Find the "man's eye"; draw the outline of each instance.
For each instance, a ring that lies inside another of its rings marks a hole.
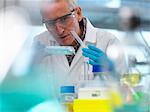
[[[54,21],[48,21],[48,25],[54,25]]]
[[[61,22],[66,22],[67,18],[68,17],[63,17],[62,19],[61,17]]]

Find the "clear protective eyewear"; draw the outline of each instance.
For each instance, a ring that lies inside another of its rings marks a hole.
[[[75,10],[72,10],[71,13],[65,15],[54,20],[44,20],[43,18],[43,23],[45,24],[48,29],[54,29],[56,25],[56,23],[58,23],[62,25],[66,26],[71,22],[72,22],[73,17],[75,17]]]

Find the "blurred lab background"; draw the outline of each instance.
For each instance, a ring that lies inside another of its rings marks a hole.
[[[30,62],[32,59],[32,50],[29,50],[32,44],[34,36],[46,30],[42,23],[42,19],[40,14],[39,5],[39,0],[0,0],[0,112],[25,112],[37,105],[45,101],[51,101],[55,102],[55,106],[51,105],[51,109],[54,108],[53,112],[58,112],[56,108],[58,104],[55,97],[55,87],[51,85],[53,85],[53,81],[50,74],[46,75],[46,70],[43,68],[39,68],[38,71],[31,68]],[[150,13],[150,0],[78,0],[79,6],[80,4],[83,10],[83,15],[89,18],[95,27],[101,28],[112,33],[121,41],[124,46],[124,51],[126,55],[126,63],[128,68],[127,73],[123,75],[121,80],[122,82],[127,81],[132,87],[135,85],[141,86],[145,92],[150,91]]]

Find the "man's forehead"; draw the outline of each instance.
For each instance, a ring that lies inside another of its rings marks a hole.
[[[48,1],[50,2],[46,1],[48,2],[43,2],[41,6],[41,11],[47,11],[54,8],[61,9],[61,8],[65,9],[69,9],[69,4],[65,1],[67,0],[57,0],[57,3],[56,0],[53,1],[53,0]]]
[[[56,3],[55,1],[54,3],[50,3],[46,4],[43,5],[41,11],[43,17],[49,19],[55,19],[64,15],[65,14],[69,13],[70,11],[68,4],[65,2],[58,2]]]
[[[44,0],[40,3],[43,5],[47,4],[58,3],[63,2],[68,3],[67,0]]]

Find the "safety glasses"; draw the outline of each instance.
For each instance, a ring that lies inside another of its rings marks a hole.
[[[45,24],[48,29],[53,29],[51,30],[55,29],[56,23],[58,23],[62,25],[67,27],[69,24],[70,23],[72,22],[74,17],[75,17],[75,10],[72,10],[71,13],[65,15],[54,20],[44,20],[43,18],[43,23]]]

